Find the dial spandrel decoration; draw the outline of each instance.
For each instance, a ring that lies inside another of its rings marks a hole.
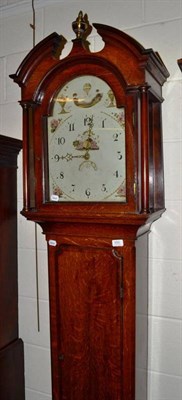
[[[48,119],[48,141],[49,175],[49,200],[62,202],[69,201],[78,202],[82,201],[87,202],[126,202],[126,180],[125,157],[125,107],[117,108],[114,94],[108,84],[100,78],[88,75],[75,78],[71,80],[61,88],[54,101],[53,110],[52,114]]]

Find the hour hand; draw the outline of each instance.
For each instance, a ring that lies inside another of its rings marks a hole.
[[[74,155],[70,153],[67,153],[65,156],[61,156],[62,161],[64,158],[66,161],[70,161],[74,158],[84,158],[85,160],[89,160],[90,156],[88,152],[88,151],[83,155]]]

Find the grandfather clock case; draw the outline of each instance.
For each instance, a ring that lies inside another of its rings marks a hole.
[[[161,105],[163,101],[161,89],[169,74],[159,55],[151,49],[145,49],[134,39],[115,28],[97,23],[92,24],[104,43],[102,50],[95,52],[91,51],[88,39],[92,29],[87,16],[80,12],[77,19],[72,24],[75,35],[70,53],[63,59],[62,52],[67,39],[55,32],[35,46],[25,58],[15,74],[11,76],[21,87],[22,94],[20,103],[23,109],[23,139],[24,205],[22,213],[26,218],[41,225],[48,244],[48,258],[50,301],[51,356],[52,364],[52,399],[57,400],[147,400],[147,311],[148,235],[152,222],[158,219],[165,210],[164,193]]]

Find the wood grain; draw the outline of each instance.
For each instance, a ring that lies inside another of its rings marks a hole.
[[[99,399],[119,399],[121,391],[122,363],[122,355],[120,350],[122,339],[122,331],[121,327],[122,317],[122,307],[120,295],[121,281],[121,258],[116,258],[110,249],[95,249],[90,247],[84,248],[74,246],[62,247],[59,257],[58,266],[58,274],[59,290],[58,294],[59,308],[60,334],[60,352],[61,385],[62,399]]]

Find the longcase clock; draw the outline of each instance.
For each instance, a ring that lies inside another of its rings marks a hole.
[[[147,300],[147,239],[151,224],[165,211],[162,142],[162,120],[161,115],[162,87],[169,74],[159,55],[150,49],[146,50],[137,41],[115,28],[100,24],[92,24],[104,41],[104,48],[98,52],[90,52],[88,37],[92,29],[87,16],[80,12],[72,27],[76,36],[73,40],[72,49],[67,57],[61,58],[62,50],[67,40],[55,32],[36,45],[26,57],[12,78],[20,85],[22,90],[21,105],[23,109],[24,193],[24,206],[22,213],[26,218],[40,224],[45,234],[48,245],[52,371],[52,395],[54,400],[136,400],[140,386],[144,387],[142,399],[146,400],[146,361],[143,369],[142,386],[139,377],[140,373],[136,374],[135,359],[140,359],[140,349],[136,347],[136,340],[141,343],[139,331],[147,351],[147,323],[144,328],[136,322],[136,276],[140,286],[140,270],[146,285],[140,294],[146,308]],[[143,250],[137,262],[136,253],[137,247]]]

